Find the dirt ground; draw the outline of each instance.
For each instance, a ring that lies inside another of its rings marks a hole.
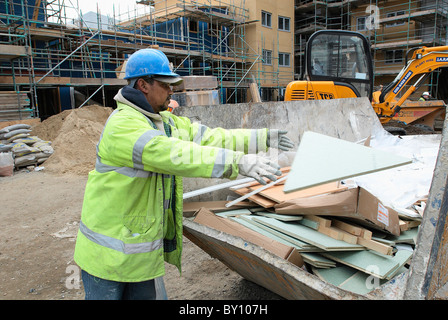
[[[0,300],[84,300],[84,293],[79,269],[73,260],[73,254],[87,176],[88,172],[94,167],[95,157],[95,147],[105,122],[112,110],[108,108],[90,106],[72,111],[65,111],[46,120],[33,128],[32,134],[51,142],[55,153],[41,166],[45,168],[41,171],[26,170],[16,171],[12,177],[0,177]],[[182,277],[174,266],[166,264],[165,284],[169,299],[176,300],[278,300],[283,298],[243,278],[228,268],[218,260],[211,257],[184,237],[183,272]]]
[[[84,293],[79,274],[79,269],[73,260],[73,253],[86,180],[86,175],[60,174],[49,173],[44,171],[16,173],[13,177],[0,177],[0,201],[1,205],[0,244],[0,300],[84,300]],[[257,285],[246,280],[200,249],[184,237],[183,272],[182,277],[174,266],[166,264],[165,283],[169,299],[178,300],[235,300],[282,299],[279,296]]]

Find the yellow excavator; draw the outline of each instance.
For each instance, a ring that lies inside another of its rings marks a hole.
[[[370,44],[364,35],[358,32],[342,30],[322,30],[314,33],[308,40],[306,50],[306,80],[292,81],[287,87],[285,93],[285,101],[365,97],[369,98],[375,111],[384,125],[393,119],[406,124],[419,124],[434,130],[434,120],[444,114],[446,106],[443,100],[413,101],[407,100],[424,82],[426,78],[435,70],[444,67],[448,67],[448,46],[414,48],[407,52],[405,65],[394,80],[383,88],[381,92],[373,92],[373,67]]]

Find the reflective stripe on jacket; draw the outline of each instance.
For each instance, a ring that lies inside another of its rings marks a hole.
[[[131,106],[118,102],[117,107],[106,123],[97,147],[97,160],[95,169],[90,172],[86,187],[79,230],[74,255],[75,262],[85,271],[100,278],[124,282],[135,282],[148,280],[164,275],[164,261],[176,265],[181,271],[183,192],[182,177],[224,178],[235,179],[238,175],[237,162],[244,153],[266,151],[267,129],[243,129],[225,130],[221,128],[212,129],[197,123],[191,123],[188,118],[178,117],[168,112],[160,112],[166,131],[159,130],[149,118]]]

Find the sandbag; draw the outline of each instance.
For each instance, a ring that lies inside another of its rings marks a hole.
[[[36,136],[30,136],[31,126],[26,124],[16,124],[4,128],[0,130],[0,152],[9,152],[8,163],[7,167],[1,167],[3,174],[8,175],[12,175],[14,169],[34,165],[34,166],[39,165],[46,161],[55,151],[51,145],[51,141],[45,141]]]
[[[19,134],[25,134],[31,132],[31,130],[29,129],[17,129],[4,134],[4,139],[8,139]]]
[[[0,142],[0,152],[7,152],[11,150],[12,146],[11,144],[1,144]]]
[[[29,133],[21,133],[17,134],[11,137],[6,140],[7,143],[11,143],[15,140],[28,137],[29,135]]]
[[[33,144],[32,147],[35,148],[39,149],[40,151],[50,155],[54,153],[54,150],[52,146],[50,141],[46,141],[42,140]]]
[[[18,157],[14,159],[14,164],[16,168],[23,167],[36,164],[36,157],[33,155],[26,155],[24,156]]]
[[[7,176],[11,176],[13,175],[14,167],[14,160],[11,152],[4,152],[0,153],[0,176],[6,177]]]
[[[41,152],[42,151],[38,148],[32,147],[24,143],[13,143],[12,146],[11,150],[14,154],[15,157],[19,157],[24,156],[29,154]]]
[[[20,129],[31,129],[31,126],[27,124],[13,124],[15,125],[11,125],[4,128],[0,129],[0,134],[8,133],[9,132]]]
[[[25,137],[19,138],[12,141],[14,143],[24,143],[28,145],[32,145],[37,142],[42,141],[41,139],[36,136],[27,136]]]

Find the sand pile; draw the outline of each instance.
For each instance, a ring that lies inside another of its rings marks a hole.
[[[99,139],[105,123],[105,122],[114,109],[95,105],[70,110],[66,110],[45,120],[32,128],[32,133],[45,140],[52,141],[52,145],[54,152],[45,163],[45,170],[49,172],[58,173],[68,173],[82,175],[86,174],[94,168],[96,157],[96,145]]]

